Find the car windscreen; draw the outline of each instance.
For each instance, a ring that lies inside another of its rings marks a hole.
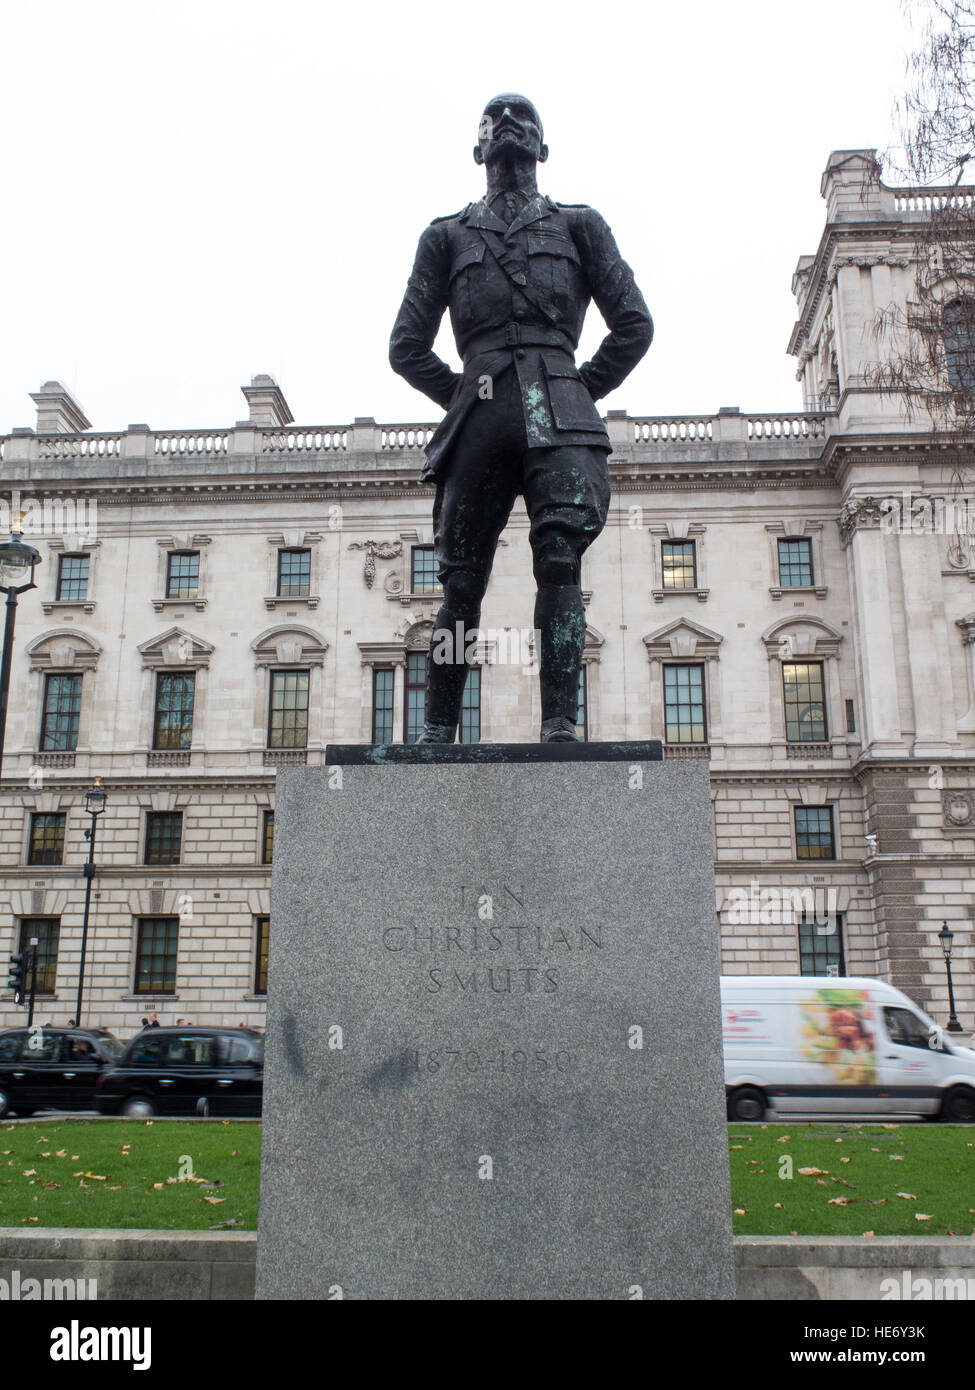
[[[113,1060],[119,1057],[124,1049],[124,1045],[120,1040],[110,1033],[100,1033],[97,1038],[98,1050],[105,1056]]]

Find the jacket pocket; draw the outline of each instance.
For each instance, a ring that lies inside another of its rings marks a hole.
[[[449,278],[451,282],[460,271],[473,265],[483,263],[485,247],[483,242],[478,242],[462,249],[455,256],[451,268]]]
[[[603,426],[593,401],[574,364],[566,354],[554,352],[542,352],[553,420],[558,428],[565,430],[603,431]]]

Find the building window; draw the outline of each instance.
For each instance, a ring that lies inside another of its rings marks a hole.
[[[824,742],[828,739],[822,663],[782,663],[786,727],[787,742]]]
[[[265,864],[271,864],[273,860],[274,820],[274,810],[265,810],[263,815],[261,860]]]
[[[309,671],[278,671],[271,673],[270,708],[268,732],[268,748],[306,748],[308,732]]]
[[[404,743],[414,743],[422,732],[425,718],[426,670],[428,656],[427,652],[409,652],[407,658]]]
[[[827,975],[842,976],[846,975],[843,947],[843,914],[832,914],[824,918],[805,916],[801,917],[798,924],[800,971],[802,975]]]
[[[797,859],[836,859],[833,829],[832,808],[828,806],[818,807],[794,807]]]
[[[662,576],[664,589],[696,589],[697,583],[695,541],[662,541]]]
[[[588,741],[588,711],[587,668],[584,663],[580,670],[578,692],[577,716],[575,730],[579,738],[583,741]]]
[[[265,995],[267,991],[267,984],[270,917],[262,916],[256,919],[255,975],[254,980],[254,994]]]
[[[66,817],[65,813],[36,813],[31,816],[28,856],[28,865],[59,865],[63,863],[63,857]]]
[[[965,297],[950,301],[942,310],[942,318],[948,378],[951,389],[958,392],[971,392],[975,387],[975,300]]]
[[[40,751],[75,751],[77,745],[81,703],[82,675],[47,675],[45,679],[44,705],[40,743]]]
[[[191,748],[195,685],[195,673],[178,673],[158,672],[157,679],[152,749],[159,750],[175,749],[184,750]]]
[[[171,599],[194,598],[198,596],[200,553],[196,552],[170,552],[168,556],[166,597]]]
[[[375,668],[373,672],[373,704],[372,743],[387,745],[393,742],[393,721],[394,670],[390,668]]]
[[[478,743],[480,739],[481,669],[473,666],[468,673],[462,700],[459,730],[459,743]]]
[[[846,724],[847,734],[856,734],[856,727],[855,704],[852,699],[845,700]]]
[[[813,585],[812,544],[810,539],[778,539],[779,586],[783,588],[792,587],[805,587]]]
[[[58,558],[57,597],[58,601],[78,601],[87,599],[89,575],[89,558],[88,554],[70,555],[61,554]]]
[[[58,918],[33,917],[21,919],[19,935],[18,952],[23,953],[29,951],[32,938],[37,938],[37,970],[35,986],[35,994],[53,995],[55,991],[60,922]],[[31,979],[28,973],[28,988]]]
[[[307,597],[310,592],[310,550],[287,550],[283,549],[278,551],[278,596],[291,597]]]
[[[139,920],[134,988],[136,994],[175,994],[179,919],[175,917],[160,918],[143,918]]]
[[[411,586],[412,592],[416,594],[438,594],[443,592],[438,577],[438,568],[435,557],[434,546],[413,546],[412,551],[412,563]]]
[[[704,665],[664,665],[665,742],[676,744],[704,744],[707,740],[704,689]]]
[[[149,812],[146,819],[145,864],[178,864],[180,860],[182,820],[182,812]]]

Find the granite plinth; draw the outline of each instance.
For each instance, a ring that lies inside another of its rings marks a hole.
[[[259,1298],[446,1299],[733,1298],[734,1284],[723,1082],[708,765],[654,761],[642,744],[631,759],[342,763],[327,753],[327,767],[278,770],[257,1293]]]

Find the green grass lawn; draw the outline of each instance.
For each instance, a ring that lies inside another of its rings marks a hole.
[[[734,1233],[740,1235],[889,1235],[975,1235],[975,1127],[920,1124],[801,1124],[729,1125],[729,1137]]]
[[[0,1126],[0,1227],[37,1226],[172,1229],[257,1229],[261,1125],[257,1124],[71,1120]],[[910,1124],[803,1124],[733,1125],[728,1126],[735,1234],[864,1235],[975,1235],[975,1127]]]
[[[155,1122],[130,1120],[90,1122],[78,1119],[0,1126],[0,1227],[81,1227],[173,1229],[256,1229],[261,1128],[260,1124]]]

